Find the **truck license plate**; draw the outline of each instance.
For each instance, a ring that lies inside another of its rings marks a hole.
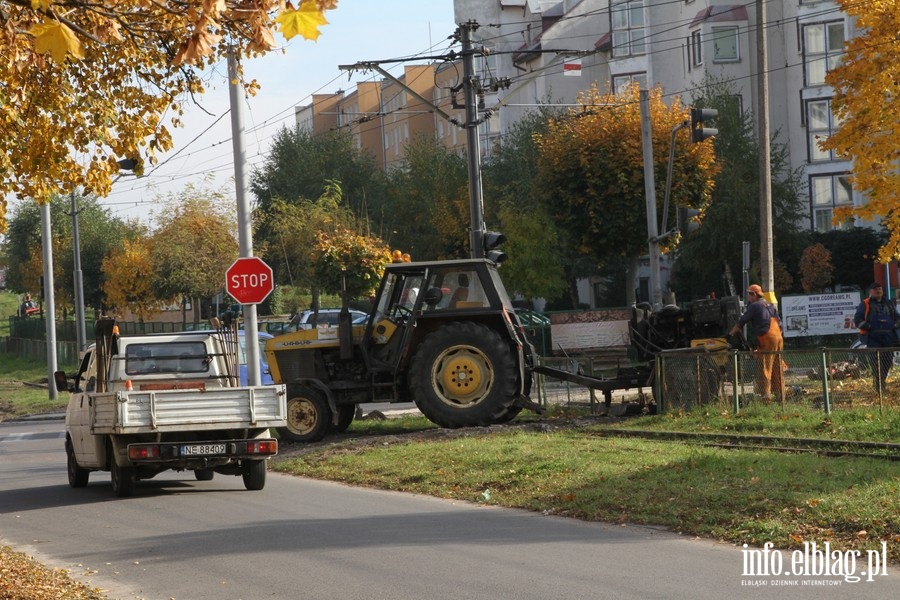
[[[185,445],[181,447],[181,456],[195,456],[216,455],[225,454],[225,444],[196,444],[194,445]]]

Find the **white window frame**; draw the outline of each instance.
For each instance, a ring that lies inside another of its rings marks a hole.
[[[616,58],[641,55],[647,54],[647,23],[645,9],[646,0],[611,0],[611,7],[610,14],[612,38],[612,56]]]
[[[834,210],[839,207],[848,207],[853,205],[853,192],[849,180],[850,175],[846,173],[809,176],[809,182],[812,230],[821,232],[848,228],[853,225],[852,219],[833,225]]]
[[[838,66],[844,55],[844,43],[846,39],[846,34],[844,20],[805,24],[802,28],[804,75],[805,85],[809,87],[826,85],[825,78],[828,72]],[[838,32],[840,32],[840,39],[835,39]]]
[[[611,79],[611,88],[614,94],[618,95],[623,93],[635,83],[638,83],[640,89],[649,89],[648,86],[647,74],[643,71],[638,73],[633,73],[613,75]]]
[[[691,32],[690,39],[690,55],[691,65],[694,67],[698,67],[703,65],[703,48],[702,44],[703,38],[701,30],[696,30]]]
[[[713,62],[739,62],[741,59],[739,29],[737,26],[717,26],[711,28],[711,33],[713,48]],[[734,52],[733,56],[724,56],[720,55],[721,39],[733,39],[733,44]]]
[[[831,109],[831,98],[811,100],[806,101],[806,123],[808,142],[808,160],[812,162],[831,161],[839,159],[834,150],[821,150],[819,144],[827,140],[835,131],[838,125]],[[816,111],[819,107],[821,109],[817,117]]]

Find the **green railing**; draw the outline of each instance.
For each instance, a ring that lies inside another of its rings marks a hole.
[[[753,404],[776,404],[787,408],[804,406],[828,413],[848,408],[867,407],[876,410],[900,410],[900,348],[878,350],[837,348],[784,350],[778,357],[784,383],[784,398],[779,398],[777,392],[767,399],[760,387],[761,362],[759,353],[740,351],[705,351],[701,349],[687,349],[659,353],[655,364],[636,366],[646,377],[645,386],[615,389],[610,396],[612,403],[654,405],[660,411],[688,411],[703,407],[736,413]],[[538,376],[533,394],[539,402],[546,404],[587,404],[596,409],[605,399],[602,392],[562,379]],[[615,363],[582,357],[542,357],[542,364],[593,377],[613,386],[619,372],[633,368],[627,361]],[[884,387],[875,384],[881,371],[886,374]]]

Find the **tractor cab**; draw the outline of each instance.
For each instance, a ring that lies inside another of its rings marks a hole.
[[[469,260],[390,264],[386,269],[363,339],[363,345],[374,369],[389,368],[393,371],[400,367],[406,350],[436,328],[450,321],[461,320],[475,320],[506,330],[505,319],[516,319],[514,310],[496,271],[486,260]]]

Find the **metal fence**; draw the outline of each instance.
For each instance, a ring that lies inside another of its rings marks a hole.
[[[757,352],[686,349],[659,353],[655,364],[646,367],[646,386],[617,389],[608,396],[612,402],[645,405],[652,400],[659,411],[688,411],[703,407],[736,413],[749,406],[771,404],[791,408],[805,407],[825,412],[862,407],[877,410],[900,410],[900,348],[876,349],[819,348],[815,349],[791,349],[773,356],[776,368],[781,367],[785,394],[780,398],[777,388],[768,399],[761,388],[762,354]],[[539,402],[545,404],[589,404],[593,409],[606,400],[602,393],[574,383],[540,376],[536,378],[535,393]],[[541,363],[598,378],[606,383],[615,382],[622,364],[598,363],[594,359],[543,357]],[[883,378],[884,386],[878,384]]]
[[[26,339],[7,337],[0,339],[0,353],[8,353],[35,362],[47,364],[47,341],[43,339]],[[72,341],[56,341],[56,349],[57,365],[62,369],[79,366],[79,354],[76,342]]]

